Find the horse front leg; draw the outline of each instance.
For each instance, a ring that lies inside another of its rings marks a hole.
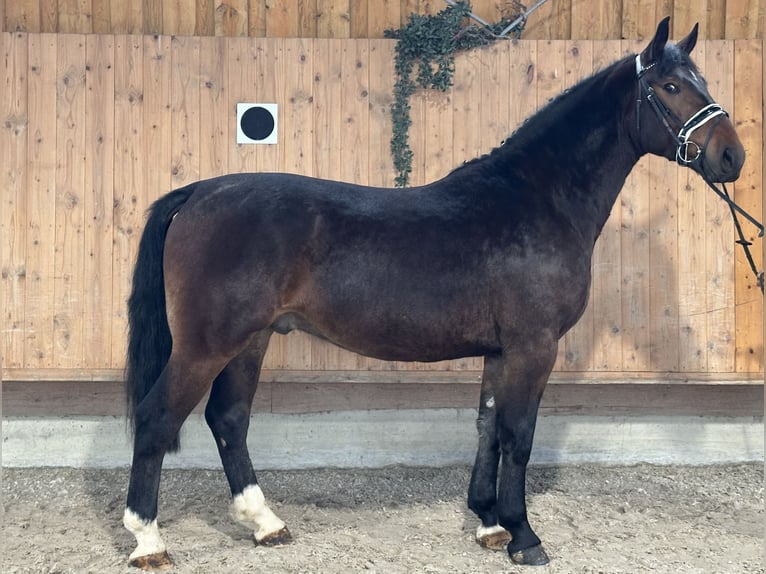
[[[531,451],[540,399],[556,359],[557,339],[551,336],[532,341],[528,340],[523,344],[513,348],[506,348],[503,353],[503,371],[501,384],[495,390],[495,403],[500,450],[501,454],[497,509],[499,524],[511,534],[511,540],[508,544],[507,550],[513,562],[518,564],[537,565],[547,564],[549,560],[539,538],[532,529],[528,521],[525,495],[526,471]]]
[[[499,525],[497,510],[497,479],[500,454],[495,405],[495,390],[502,378],[503,364],[501,355],[489,355],[484,358],[484,362],[477,427],[479,442],[468,491],[468,507],[480,518],[481,522],[476,531],[476,541],[483,547],[493,550],[504,550],[510,540],[510,533]]]
[[[230,362],[214,383],[205,412],[206,420],[213,434],[230,488],[232,497],[231,514],[239,522],[252,530],[257,544],[271,546],[288,543],[293,539],[284,522],[273,513],[266,502],[255,473],[247,447],[247,438],[252,404],[258,382],[262,361],[266,351],[271,331],[257,335],[253,344]]]

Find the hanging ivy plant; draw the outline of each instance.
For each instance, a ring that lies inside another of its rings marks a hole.
[[[391,110],[393,131],[390,148],[396,173],[395,183],[399,187],[407,187],[412,169],[413,152],[409,144],[409,129],[411,124],[409,100],[418,87],[446,92],[453,84],[455,54],[460,51],[490,44],[500,38],[499,33],[507,27],[525,8],[513,0],[513,12],[497,22],[486,26],[475,25],[467,20],[471,13],[471,6],[466,0],[451,4],[435,15],[411,14],[407,25],[397,30],[385,30],[385,37],[397,39],[395,63],[396,80],[394,90],[394,100]],[[514,37],[520,37],[523,25],[516,28],[513,33]]]

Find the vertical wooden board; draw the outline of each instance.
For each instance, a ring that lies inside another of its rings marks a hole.
[[[199,125],[200,155],[199,178],[204,179],[228,173],[229,146],[230,140],[234,140],[234,131],[230,132],[230,126],[235,128],[236,118],[233,108],[228,105],[226,87],[229,75],[228,66],[228,46],[226,37],[208,37],[200,39],[200,118]]]
[[[509,101],[509,123],[505,137],[509,137],[521,124],[528,117],[534,112],[537,106],[537,92],[536,88],[537,82],[537,41],[519,41],[509,43],[509,80],[510,84]]]
[[[744,209],[753,215],[762,211],[762,197],[759,188],[763,175],[763,150],[761,138],[763,126],[762,108],[763,96],[760,90],[763,82],[761,71],[762,44],[760,40],[736,40],[735,45],[734,82],[734,107],[733,116],[737,132],[748,154],[739,179],[734,185],[734,199]],[[735,270],[736,332],[736,372],[763,372],[763,341],[762,337],[763,299],[742,250],[738,248],[735,252],[736,260]],[[753,242],[753,258],[760,262],[763,243],[753,226],[743,222],[743,229],[746,239]]]
[[[725,3],[725,38],[730,39],[754,39],[762,36],[763,32],[763,21],[764,17],[763,13],[766,6],[763,0],[742,0],[732,1],[730,0]]]
[[[40,17],[40,27],[39,31],[45,33],[58,33],[60,28],[59,17],[59,11],[58,0],[40,0],[40,5],[39,9]]]
[[[349,38],[351,29],[350,24],[350,0],[317,0],[317,37],[336,38]]]
[[[285,172],[313,176],[314,124],[313,65],[313,41],[301,39],[287,39],[284,43],[285,97],[281,117],[285,125],[283,144],[285,160],[283,168]]]
[[[537,110],[541,109],[564,90],[566,74],[566,41],[539,41],[537,47]]]
[[[32,33],[37,33],[41,31],[40,0],[6,0],[6,30],[10,32],[16,31]]]
[[[141,199],[142,209],[148,208],[149,204],[162,195],[170,191],[172,187],[171,163],[172,139],[172,101],[171,97],[172,71],[171,40],[170,36],[143,36],[142,41],[142,86],[141,97],[143,125],[141,159],[157,168],[144,170],[142,181]],[[144,228],[142,218],[140,229]],[[143,218],[143,210],[139,215]]]
[[[80,33],[78,34],[92,33],[92,5],[91,0],[58,0],[58,33]]]
[[[112,275],[112,214],[114,171],[113,161],[114,135],[114,40],[112,36],[90,35],[86,37],[85,81],[86,85],[85,118],[85,140],[86,156],[84,184],[84,198],[85,246],[83,276],[86,286],[83,292],[85,299],[83,323],[84,368],[109,368],[111,364]]]
[[[679,371],[679,297],[677,265],[678,265],[678,198],[677,175],[678,166],[662,158],[655,156],[648,156],[649,176],[650,231],[649,242],[649,314],[650,346],[649,365],[653,371]]]
[[[162,0],[143,0],[141,4],[141,23],[144,34],[158,35],[163,33]],[[112,10],[113,14],[118,5],[124,7],[126,3],[116,2],[112,2]],[[136,31],[126,29],[123,33],[136,33]],[[128,17],[126,23],[130,21]]]
[[[590,306],[593,310],[594,322],[594,338],[592,356],[593,369],[599,371],[618,371],[622,369],[622,333],[623,329],[622,308],[621,260],[622,244],[621,229],[622,225],[620,203],[619,198],[595,243],[592,268],[592,285]],[[593,64],[594,71],[603,69],[618,59],[622,54],[622,46],[618,39],[594,43]]]
[[[112,0],[91,0],[92,8],[91,12],[92,16],[91,28],[94,34],[108,34],[112,32],[111,25],[111,10]]]
[[[370,104],[370,119],[369,142],[370,171],[369,175],[370,185],[386,187],[393,187],[395,177],[390,148],[392,132],[391,106],[393,102],[393,86],[395,81],[394,58],[394,42],[390,40],[371,40],[369,56]],[[451,110],[447,110],[447,114],[451,125]],[[451,140],[448,144],[451,156],[452,144]]]
[[[196,30],[197,0],[163,0],[162,9],[163,34],[168,35],[193,36]]]
[[[725,38],[726,19],[726,8],[727,0],[708,0],[706,31],[705,39],[721,39]]]
[[[200,147],[199,134],[200,116],[199,112],[200,102],[200,38],[174,37],[171,39],[172,69],[171,96],[172,129],[171,148],[172,184],[174,188],[199,180]]]
[[[45,368],[53,366],[53,306],[56,169],[56,79],[57,43],[55,34],[29,35],[29,55],[27,96],[29,117],[27,166],[29,171],[27,182],[27,227],[25,325],[26,334],[24,368]]]
[[[734,372],[735,358],[735,283],[733,269],[735,243],[732,219],[725,203],[709,191],[706,196],[705,217],[706,249],[704,266],[707,274],[707,315],[708,370],[712,373]],[[705,65],[704,72],[710,92],[714,99],[727,110],[734,110],[734,43],[718,40],[705,42],[698,50],[705,50]]]
[[[522,33],[522,38],[528,40],[557,40],[570,39],[572,35],[572,0],[549,0],[530,15]]]
[[[650,283],[649,216],[650,212],[649,175],[649,157],[644,157],[634,168],[627,180],[620,195],[621,225],[621,267],[622,319],[623,371],[644,371],[650,369],[650,308],[649,291]],[[634,41],[623,41],[623,53],[634,53],[643,47]]]
[[[298,28],[299,0],[282,0],[279,2],[274,2],[266,3],[266,36],[271,37],[296,37],[298,34]]]
[[[452,94],[453,112],[453,158],[455,165],[481,156],[482,150],[481,102],[482,92],[482,64],[480,52],[476,51],[469,51],[456,55],[454,82]]]
[[[373,2],[368,2],[368,27],[367,34],[369,38],[383,38],[385,30],[390,29],[397,29],[401,27],[402,18],[401,11],[401,5],[399,0],[380,0]]]
[[[613,3],[608,1],[588,2],[578,2],[574,1],[571,5],[571,39],[582,39],[601,40],[619,38],[621,34],[621,10],[617,9]]]
[[[112,351],[111,363],[116,369],[124,364],[127,331],[127,300],[129,296],[132,273],[146,207],[142,198],[145,187],[145,134],[143,112],[144,86],[143,69],[143,37],[134,35],[115,36],[115,93],[114,180],[117,184],[114,189],[113,214],[113,285]],[[153,164],[157,159],[153,157],[148,160]]]
[[[342,180],[364,185],[368,184],[369,172],[369,157],[367,143],[369,128],[369,43],[365,40],[343,43],[341,68],[343,79],[340,105],[342,112],[342,127],[340,143],[341,169],[340,176]]]
[[[674,3],[672,18],[673,25],[671,37],[679,39],[685,36],[693,27],[695,23],[699,23],[699,39],[707,39],[708,7],[709,0],[696,0],[692,2],[686,2],[678,1]]]
[[[707,276],[705,268],[705,198],[707,194],[706,184],[692,170],[679,167],[677,171],[678,191],[678,232],[679,306],[679,339],[680,369],[686,371],[706,372],[707,368]],[[701,70],[705,70],[705,52],[701,50],[695,53],[695,61]]]
[[[227,105],[226,116],[229,123],[229,140],[227,148],[228,154],[228,170],[233,173],[240,172],[253,172],[258,170],[257,159],[255,152],[255,145],[236,144],[236,103],[246,103],[256,101],[254,90],[258,85],[257,70],[257,59],[267,57],[263,52],[263,45],[253,39],[236,37],[227,39],[228,50],[227,65],[228,74],[227,87],[223,94],[227,97]]]
[[[479,50],[482,63],[482,89],[481,100],[482,104],[478,116],[475,120],[479,122],[481,127],[481,146],[483,153],[487,153],[499,146],[508,135],[508,126],[510,122],[510,96],[513,92],[510,88],[510,42],[498,42],[490,46]],[[449,169],[453,166],[445,166]]]
[[[318,17],[317,6],[317,0],[299,0],[298,7],[298,14],[297,37],[309,38],[313,38],[317,37],[317,21]]]
[[[248,36],[253,37],[265,37],[267,34],[267,22],[268,10],[266,0],[249,0],[248,7]]]
[[[57,113],[56,128],[57,132],[56,197],[54,307],[54,365],[59,368],[81,367],[83,359],[83,315],[86,286],[83,274],[84,252],[84,223],[83,202],[85,154],[85,35],[59,35],[57,53]]]
[[[248,0],[230,0],[225,3],[221,2],[216,5],[214,10],[215,22],[215,29],[214,31],[216,36],[246,36],[248,33]]]
[[[162,30],[162,11],[161,0],[147,0],[127,2],[121,2],[117,0],[111,0],[109,10],[111,15],[110,32],[114,34],[160,34]]]
[[[650,246],[649,163],[649,157],[644,157],[634,168],[620,194],[621,226],[621,269],[622,319],[623,371],[643,371],[650,370],[650,269]]]
[[[194,36],[210,36],[217,35],[218,31],[218,17],[221,15],[228,20],[231,25],[227,31],[231,33],[236,31],[236,24],[231,20],[237,20],[238,10],[246,0],[228,0],[225,2],[217,2],[214,0],[195,0],[195,5]],[[245,21],[245,29],[247,25]]]
[[[369,31],[369,19],[370,2],[367,0],[349,0],[349,14],[350,38],[371,38]],[[380,2],[385,4],[385,1]]]
[[[593,307],[589,304],[577,323],[565,336],[559,344],[563,349],[564,353],[563,362],[559,365],[561,370],[584,371],[592,369],[593,365],[594,323]],[[565,42],[565,71],[564,84],[567,89],[572,87],[585,78],[591,75],[593,68],[593,41],[585,40],[571,40]]]
[[[657,9],[658,0],[623,0],[622,7],[622,37],[646,40],[651,39],[654,35],[658,22],[669,13]]]
[[[0,193],[0,229],[3,240],[0,246],[0,299],[2,306],[2,337],[0,345],[3,367],[20,367],[24,364],[26,323],[25,316],[25,298],[28,287],[35,279],[31,274],[36,270],[29,266],[27,240],[27,221],[33,214],[34,202],[28,200],[27,187],[30,179],[28,171],[28,145],[30,121],[27,96],[29,61],[28,35],[19,33],[2,33],[3,84],[0,96],[0,118],[3,123],[0,132],[0,159],[2,174]]]

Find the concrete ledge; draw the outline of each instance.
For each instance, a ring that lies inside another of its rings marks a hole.
[[[261,413],[253,417],[249,435],[250,452],[258,469],[297,469],[323,467],[380,467],[393,464],[435,466],[473,462],[476,445],[475,409],[429,409],[422,410],[343,411],[292,415]],[[539,418],[532,459],[533,464],[561,464],[587,462],[618,464],[652,463],[703,464],[762,461],[764,457],[763,417],[573,416],[549,415]],[[132,450],[123,417],[19,418],[3,419],[2,464],[7,467],[62,466],[89,468],[123,467],[130,464]],[[183,427],[181,452],[166,457],[166,468],[220,468],[220,462],[210,433],[200,415],[193,415]]]

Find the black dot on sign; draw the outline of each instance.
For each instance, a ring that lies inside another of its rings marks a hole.
[[[273,132],[275,125],[274,119],[270,111],[262,107],[255,106],[246,110],[243,114],[240,121],[241,130],[248,138],[258,141],[266,139]]]

